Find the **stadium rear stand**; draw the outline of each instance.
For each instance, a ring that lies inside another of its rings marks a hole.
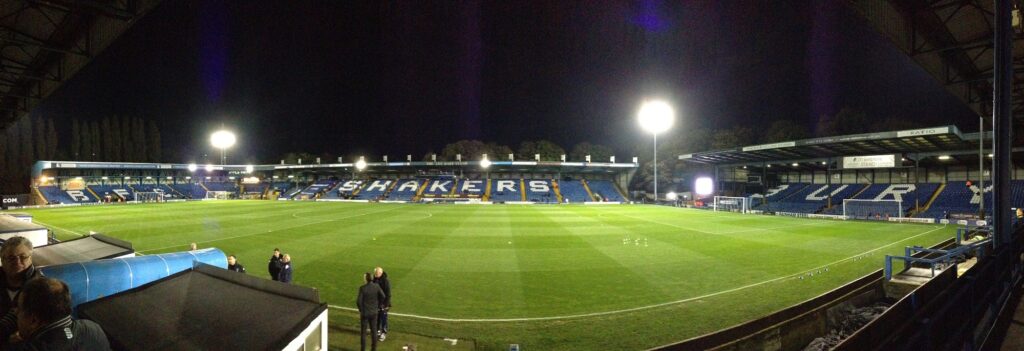
[[[374,200],[382,198],[390,187],[393,185],[396,180],[392,179],[382,179],[376,180],[369,181],[355,197],[357,199],[370,200]]]
[[[521,179],[492,179],[491,182],[490,197],[490,201],[495,202],[508,202],[523,201],[522,194],[521,183]]]
[[[587,201],[591,201],[590,197],[580,180],[558,180],[559,191],[565,201],[571,203],[581,203]]]
[[[527,201],[539,203],[557,203],[557,197],[555,194],[554,188],[551,180],[547,179],[533,179],[525,181],[527,194]]]
[[[388,194],[387,199],[397,201],[409,201],[413,199],[425,180],[419,179],[400,179],[394,189]]]
[[[179,192],[192,199],[204,199],[206,196],[206,191],[203,187],[198,184],[175,184],[170,186]]]
[[[587,180],[588,187],[590,188],[592,194],[605,200],[603,201],[620,202],[624,202],[626,201],[612,182],[607,180]]]
[[[111,201],[118,201],[119,199],[125,201],[134,201],[134,190],[127,185],[93,185],[89,187],[105,202],[108,195],[111,199]]]
[[[49,204],[61,204],[84,203],[98,202],[98,199],[86,190],[69,190],[67,191],[60,189],[56,186],[38,186],[39,190]]]

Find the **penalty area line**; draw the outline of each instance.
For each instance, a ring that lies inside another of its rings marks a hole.
[[[908,240],[914,239],[944,228],[941,226],[873,249],[817,267],[801,271],[797,273],[779,277],[734,288],[698,296],[672,301],[650,305],[617,310],[582,314],[540,317],[506,318],[448,318],[389,312],[389,316],[405,317],[424,320],[448,322],[520,322],[541,321],[575,319],[620,314],[651,309],[685,303],[735,292],[788,279],[794,279],[808,272],[817,270],[845,262]],[[327,305],[332,309],[354,312],[359,311],[355,308],[332,305]]]

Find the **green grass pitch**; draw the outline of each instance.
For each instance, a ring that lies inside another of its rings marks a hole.
[[[380,264],[388,271],[393,286],[392,337],[381,346],[398,350],[403,342],[417,343],[420,349],[507,349],[510,343],[522,344],[523,350],[644,349],[708,333],[752,319],[809,299],[881,267],[886,253],[901,253],[904,246],[933,244],[953,236],[954,226],[799,219],[637,205],[605,206],[424,205],[262,201],[209,201],[144,205],[91,206],[29,210],[38,223],[49,226],[64,240],[93,230],[129,241],[143,254],[186,250],[191,241],[236,255],[252,275],[267,277],[266,262],[275,246],[293,256],[296,284],[317,288],[331,308],[331,349],[357,349],[357,316],[351,310],[362,273]],[[455,347],[445,342],[442,337],[462,340]]]

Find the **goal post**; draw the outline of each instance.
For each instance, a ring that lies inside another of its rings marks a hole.
[[[134,202],[140,203],[159,202],[163,202],[163,193],[157,192],[134,192]]]
[[[749,209],[749,199],[745,197],[714,196],[713,209],[715,211],[725,211],[747,213]]]
[[[857,199],[843,199],[843,215],[849,218],[860,219],[877,219],[886,220],[893,217],[900,218],[904,217],[902,200],[879,200]]]
[[[231,192],[227,191],[207,191],[206,194],[206,199],[210,199],[223,200],[230,199]]]

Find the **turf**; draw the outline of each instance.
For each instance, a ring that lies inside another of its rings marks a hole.
[[[472,340],[477,349],[507,349],[509,343],[520,343],[524,349],[643,349],[692,337],[749,320],[813,297],[881,267],[885,253],[899,253],[906,245],[930,245],[952,236],[954,227],[876,222],[846,222],[749,215],[652,206],[561,206],[369,204],[260,201],[209,201],[144,205],[93,206],[30,210],[37,222],[50,226],[63,239],[94,231],[128,240],[142,253],[182,251],[191,241],[237,255],[251,275],[267,276],[265,265],[273,247],[293,255],[296,283],[319,289],[324,300],[333,306],[330,324],[353,331],[357,323],[353,313],[340,307],[352,307],[362,273],[378,265],[385,267],[392,281],[394,313],[412,316],[392,316],[391,329],[411,335]],[[358,346],[332,342],[332,348],[353,348]],[[396,349],[401,341],[389,340],[386,345]],[[419,348],[445,348],[437,343]],[[822,270],[812,278],[806,272]]]

